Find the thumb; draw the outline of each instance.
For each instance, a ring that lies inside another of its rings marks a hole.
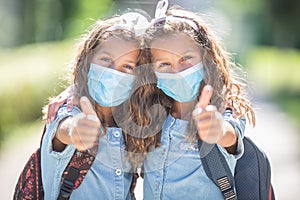
[[[212,98],[213,89],[211,85],[207,85],[202,89],[201,94],[199,100],[199,101],[196,106],[197,107],[205,108],[210,102],[211,96]]]
[[[82,111],[86,116],[91,115],[96,115],[96,113],[93,107],[91,102],[90,101],[86,96],[82,96],[80,99],[80,104]]]

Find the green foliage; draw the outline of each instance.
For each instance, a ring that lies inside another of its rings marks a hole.
[[[65,38],[69,38],[76,37],[81,34],[98,19],[102,19],[102,18],[106,17],[112,2],[112,0],[88,0],[90,1],[82,0],[77,0],[78,8],[76,12],[72,17],[67,20],[67,22],[64,27],[65,27]]]
[[[90,19],[96,19],[105,16],[112,1],[110,0],[33,0],[29,1],[17,0],[0,0],[0,15],[4,20],[1,21],[0,40],[0,47],[6,47],[6,48],[19,46],[25,44],[38,43],[40,42],[61,40],[80,35],[92,22]]]
[[[14,126],[9,132],[9,133],[10,134],[5,136],[5,140],[0,141],[0,157],[2,152],[6,152],[16,147],[16,144],[20,144],[23,143],[29,139],[36,141],[35,145],[38,146],[41,136],[42,136],[44,123],[40,120],[35,120],[37,121],[32,121],[28,123],[23,123],[19,125]]]
[[[261,47],[255,49],[247,55],[246,66],[250,68],[251,73],[254,77],[258,81],[265,86],[272,92],[277,93],[283,91],[289,91],[295,93],[300,93],[300,80],[299,76],[300,72],[300,51],[291,49],[284,49],[265,47]]]
[[[300,48],[300,11],[299,13],[300,5],[300,1],[286,0],[229,0],[223,1],[217,1],[224,15],[229,18],[228,20],[230,24],[229,30],[232,30],[229,37],[231,48],[239,52],[246,52],[245,48],[248,48],[253,45],[260,45],[295,48]]]
[[[29,122],[40,119],[42,115],[41,111],[50,96],[54,96],[60,92],[67,83],[68,67],[66,63],[70,61],[72,51],[70,43],[63,43],[43,44],[35,45],[31,45],[13,50],[0,52],[0,58],[2,62],[0,78],[0,103],[1,107],[0,116],[0,141],[4,139],[10,133],[14,126],[17,126],[22,123]]]
[[[257,83],[257,85],[262,85],[262,87],[267,89],[268,94],[271,99],[276,101],[282,108],[293,120],[300,133],[300,80],[299,76],[300,72],[300,51],[291,49],[281,49],[266,47],[261,47],[253,50],[249,55],[246,61],[246,66],[249,67],[249,71],[253,78]]]
[[[284,47],[293,47],[300,48],[300,34],[299,36],[300,28],[300,15],[299,17],[300,2],[292,0],[267,0],[268,4],[269,18],[270,28],[269,33],[273,33],[268,36],[272,39],[273,45]]]
[[[298,129],[300,134],[300,94],[300,93],[297,93],[289,91],[282,91],[280,92],[275,94],[273,97],[285,111],[287,113],[291,116],[294,124]]]

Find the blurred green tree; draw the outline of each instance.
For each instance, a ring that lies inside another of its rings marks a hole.
[[[268,0],[269,11],[270,29],[269,31],[271,40],[271,45],[274,45],[282,47],[295,47],[300,49],[300,11],[299,13],[300,7],[300,1],[288,0]]]
[[[91,22],[82,21],[88,18],[97,18],[105,15],[108,10],[111,0],[91,0],[87,1],[83,0],[0,0],[0,21],[1,25],[0,34],[0,47],[14,47],[27,44],[39,42],[61,40],[74,36],[78,36]]]
[[[229,17],[231,22],[233,25],[233,35],[234,40],[241,37],[240,44],[236,44],[242,49],[244,44],[262,45],[284,47],[296,48],[300,49],[300,8],[300,1],[286,0],[229,0],[225,1],[218,1],[221,7]]]

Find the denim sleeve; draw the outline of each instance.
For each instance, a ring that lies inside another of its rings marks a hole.
[[[64,170],[68,164],[75,150],[74,145],[68,145],[62,152],[58,152],[53,150],[52,141],[55,134],[58,126],[61,121],[62,120],[69,116],[72,116],[80,112],[79,108],[74,107],[70,110],[68,110],[66,105],[63,105],[57,112],[55,121],[54,121],[46,126],[46,131],[43,138],[41,149],[41,169],[42,179],[44,190],[44,199],[47,200],[53,199],[57,199],[58,194],[60,185],[61,177]]]
[[[243,141],[242,141],[244,137],[245,133],[246,120],[244,117],[240,118],[234,118],[232,115],[232,110],[228,109],[223,113],[224,120],[230,123],[234,129],[237,135],[237,148],[235,156],[237,160],[238,159],[243,155],[244,149]]]
[[[46,130],[42,145],[46,145],[43,147],[46,148],[48,153],[50,157],[53,157],[57,159],[61,158],[66,157],[72,156],[75,149],[76,148],[72,145],[68,145],[62,152],[58,152],[53,150],[52,141],[54,137],[58,127],[59,123],[64,119],[70,116],[73,116],[81,112],[77,107],[73,106],[72,110],[68,110],[66,105],[64,105],[58,109],[55,120],[50,124],[46,126]]]

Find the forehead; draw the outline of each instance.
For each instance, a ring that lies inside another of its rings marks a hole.
[[[152,51],[153,50],[156,50],[163,51],[179,55],[187,51],[199,51],[198,45],[195,42],[192,38],[184,33],[176,33],[172,34],[166,35],[153,39],[153,40],[150,47]]]
[[[125,55],[127,55],[131,53],[140,51],[138,43],[136,43],[132,41],[128,41],[119,37],[113,36],[109,36],[109,37],[102,41],[98,48],[97,47],[96,54],[97,54],[105,52],[115,57],[119,57]]]

